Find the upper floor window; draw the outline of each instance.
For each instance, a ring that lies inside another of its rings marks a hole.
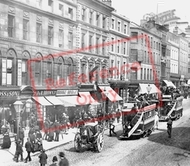
[[[102,42],[102,54],[105,55],[105,53],[106,47],[105,49],[106,45],[105,47],[105,41],[106,41],[103,37]]]
[[[84,48],[85,46],[85,33],[82,33],[81,40],[81,48]]]
[[[103,19],[102,22],[102,28],[106,28],[106,17],[101,18]]]
[[[15,33],[14,35],[15,31],[15,17],[12,15],[8,15],[8,37],[14,37]]]
[[[40,23],[36,23],[36,42],[40,42],[39,43],[41,42],[42,34],[42,24]]]
[[[131,32],[131,38],[132,36],[131,42],[136,43],[138,42],[138,35],[137,37],[138,33],[139,32]]]
[[[115,20],[113,18],[111,24],[112,24],[111,27],[113,29],[115,29]]]
[[[71,19],[73,19],[73,9],[72,8],[68,8],[68,12],[70,20]]]
[[[42,7],[42,0],[37,0],[37,3],[38,7]]]
[[[96,25],[99,26],[99,14],[97,14],[96,17]]]
[[[111,50],[113,53],[114,49],[114,44],[113,41],[114,43],[114,38],[112,38]]]
[[[92,24],[93,16],[93,11],[90,11],[89,16],[89,23]]]
[[[64,16],[64,6],[61,4],[59,4],[59,9],[62,16]]]
[[[53,4],[53,0],[48,0],[48,6],[51,6],[51,8]]]
[[[73,48],[73,32],[69,32],[68,41],[68,46],[70,49]]]
[[[35,79],[35,85],[41,85],[41,61],[35,61],[35,77],[34,75]]]
[[[7,59],[3,58],[2,61],[2,80],[1,84],[4,85],[13,85],[13,70],[14,72],[13,65],[13,59]]]
[[[64,43],[64,31],[61,29],[59,29],[59,47],[63,47]]]
[[[120,43],[121,45],[120,40],[118,40],[117,51],[119,54],[120,52]]]
[[[51,45],[53,44],[53,27],[49,26],[48,27],[48,44]]]
[[[127,34],[127,26],[128,25],[124,24],[124,34]]]
[[[98,48],[99,41],[99,37],[96,37],[96,54],[99,54],[99,46]]]
[[[86,9],[84,8],[82,8],[82,11],[81,16],[83,21],[85,21],[85,15]]]
[[[93,37],[90,33],[89,38],[89,52],[93,52],[92,51],[91,47],[93,43]]]
[[[118,22],[118,31],[122,30],[121,29],[121,22]]]
[[[125,54],[127,53],[126,50],[127,52],[126,48],[127,46],[125,41],[123,44],[123,54]]]
[[[28,77],[27,72],[28,74],[27,69],[27,59],[23,59],[25,60],[18,60],[18,76],[17,85],[19,86],[23,85],[27,85],[28,83]]]
[[[23,38],[24,40],[28,40],[29,26],[29,20],[23,19]]]

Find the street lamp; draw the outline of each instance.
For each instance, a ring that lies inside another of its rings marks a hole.
[[[21,108],[23,104],[20,100],[20,98],[17,98],[17,101],[14,103],[14,107],[16,111],[17,115],[17,138],[19,138],[19,132],[20,120],[20,116]]]
[[[103,93],[102,91],[102,95],[105,97],[103,97],[104,101],[103,99],[104,103],[104,114],[103,115],[105,119],[104,120],[104,128],[105,126],[105,122],[107,121],[106,112],[107,114],[106,109],[106,103],[108,92],[107,93],[106,88],[105,86]]]
[[[30,111],[32,107],[32,103],[33,103],[31,99],[27,99],[29,100],[26,100],[26,110],[27,116],[26,114],[27,118],[26,122],[27,124],[27,129],[29,126],[29,119],[28,119]]]

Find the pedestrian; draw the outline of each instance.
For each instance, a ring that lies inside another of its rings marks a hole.
[[[30,154],[32,151],[32,145],[29,138],[27,138],[27,142],[25,143],[26,153],[27,151],[27,156],[25,160],[25,163],[27,163],[27,160],[31,161],[31,157]]]
[[[168,137],[171,138],[172,128],[173,121],[172,120],[170,116],[167,123],[167,129]]]
[[[42,151],[41,149],[41,154],[39,156],[39,160],[40,166],[45,166],[47,163],[47,157],[48,159],[47,153],[46,155],[44,148]]]
[[[109,134],[111,138],[113,132],[114,135],[118,135],[115,133],[115,125],[113,124],[114,120],[114,118],[110,118],[109,123]]]
[[[16,150],[15,157],[16,155],[15,159],[16,157],[16,162],[20,161],[19,160],[20,155],[21,157],[21,161],[23,161],[23,154],[22,143],[20,139],[19,138],[16,142]]]
[[[69,162],[65,156],[64,152],[60,152],[59,154],[60,160],[58,166],[69,166]]]
[[[158,127],[159,119],[158,112],[156,112],[155,115],[154,128],[155,129],[159,130],[158,129]]]
[[[25,137],[24,133],[24,129],[21,127],[19,127],[19,137],[21,141],[22,147],[24,143],[24,135]]]
[[[52,160],[52,164],[49,166],[59,166],[57,165],[58,161],[58,160],[56,156],[54,156]]]
[[[55,133],[55,137],[54,141],[59,141],[60,128],[59,130],[60,125],[57,120],[55,120],[54,125]]]

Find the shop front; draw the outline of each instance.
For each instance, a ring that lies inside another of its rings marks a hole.
[[[126,103],[127,101],[128,94],[127,96],[128,91],[127,91],[130,81],[118,80],[110,80],[109,83],[110,83],[110,87],[115,90],[116,93],[118,93],[118,95],[122,97],[123,101],[123,103]]]
[[[76,109],[76,105],[78,105],[79,96],[78,95],[78,88],[66,89],[61,89],[47,90],[42,89],[44,88],[39,89],[39,87],[36,91],[36,93],[32,98],[36,105],[35,112],[38,113],[37,118],[38,116],[38,121],[43,121],[48,118],[50,121],[54,122],[55,120],[60,121],[62,117],[62,114],[65,113],[69,116],[69,119],[72,119],[74,115],[73,111],[71,110],[75,110]]]
[[[18,126],[27,127],[28,111],[31,111],[27,109],[28,102],[31,98],[33,94],[32,88],[29,86],[22,86],[20,87],[1,87],[0,90],[0,123],[2,128],[3,124],[5,126],[9,126],[10,130],[10,132],[15,133],[17,133],[18,127]],[[19,100],[18,101],[22,103],[21,108],[18,110],[15,109],[15,107],[14,103]]]
[[[175,86],[178,87],[180,86],[180,75],[178,74],[170,73],[170,81],[172,81]]]

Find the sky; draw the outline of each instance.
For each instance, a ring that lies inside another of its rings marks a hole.
[[[140,20],[142,19],[145,14],[153,13],[157,14],[157,12],[160,13],[166,11],[175,9],[175,16],[179,17],[182,19],[179,21],[186,21],[190,23],[190,9],[189,0],[112,0],[112,7],[116,9],[117,13],[120,14],[124,15],[132,21],[138,24],[140,24]]]

